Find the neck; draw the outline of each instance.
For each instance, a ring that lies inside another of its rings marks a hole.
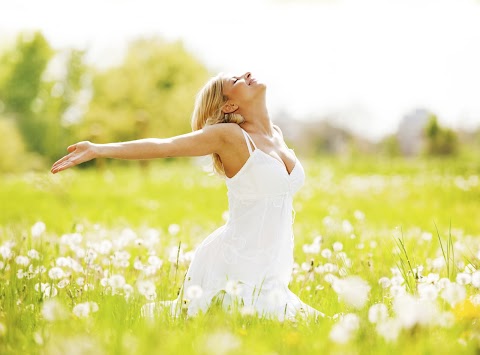
[[[241,124],[242,128],[252,132],[255,132],[271,136],[273,135],[273,125],[268,112],[266,105],[255,105],[244,109],[239,113],[245,118],[245,122]]]

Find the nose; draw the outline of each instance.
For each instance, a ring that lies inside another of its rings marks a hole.
[[[251,72],[247,72],[242,76],[247,80],[251,77]]]

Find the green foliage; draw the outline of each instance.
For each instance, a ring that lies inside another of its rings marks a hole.
[[[451,155],[457,153],[458,149],[458,140],[456,134],[453,130],[446,128],[441,127],[438,122],[436,115],[431,115],[429,120],[424,130],[426,141],[426,154],[431,155]]]
[[[208,73],[203,64],[185,50],[180,42],[170,43],[158,38],[139,40],[131,44],[125,59],[120,66],[100,72],[85,64],[85,52],[71,49],[60,51],[53,50],[41,33],[21,34],[15,44],[0,56],[0,113],[15,120],[27,151],[34,152],[44,157],[46,161],[54,161],[65,152],[65,148],[74,141],[88,139],[99,142],[137,139],[149,136],[170,136],[190,131],[190,120],[195,94],[208,77]],[[4,164],[4,169],[12,164]]]
[[[24,170],[25,164],[26,152],[21,134],[18,131],[16,124],[13,120],[0,117],[0,131],[2,135],[2,139],[0,139],[0,150],[2,153],[0,156],[0,172],[16,172]]]
[[[195,95],[208,76],[206,69],[197,59],[187,52],[179,42],[169,43],[157,38],[140,40],[131,44],[125,59],[121,66],[94,74],[93,85],[94,94],[87,113],[79,128],[79,138],[102,142],[137,139],[149,136],[166,137],[183,133],[190,131],[190,119]]]

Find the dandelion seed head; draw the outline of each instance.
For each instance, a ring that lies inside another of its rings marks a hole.
[[[13,253],[9,245],[3,244],[5,245],[0,246],[0,256],[1,254],[4,260],[8,260],[12,258],[13,257]]]
[[[351,340],[356,333],[359,328],[360,323],[360,319],[357,315],[352,313],[348,313],[340,317],[340,321],[333,326],[329,335],[331,340],[335,342],[340,344],[344,344]]]
[[[339,252],[343,250],[343,245],[342,243],[337,241],[333,245],[333,249],[335,252]]]
[[[49,299],[45,301],[44,301],[42,305],[41,313],[44,319],[50,322],[67,319],[65,318],[69,317],[65,308],[58,300],[54,299]]]
[[[365,220],[365,215],[362,211],[358,210],[355,210],[354,212],[354,216],[358,221],[362,221]]]
[[[395,298],[404,295],[406,292],[406,290],[404,285],[392,285],[390,288],[390,295]]]
[[[177,235],[178,234],[180,230],[180,226],[177,224],[170,224],[168,227],[168,233],[173,236]]]
[[[321,251],[321,256],[327,259],[330,259],[332,255],[332,251],[330,249],[326,248]]]
[[[114,290],[123,288],[126,282],[124,276],[119,274],[115,274],[108,278],[108,285],[114,289]]]
[[[471,279],[472,279],[471,275],[467,273],[458,273],[456,277],[456,282],[460,285],[466,285],[471,283]]]
[[[466,290],[464,286],[456,283],[449,283],[441,292],[441,297],[446,301],[453,307],[454,306],[458,303],[462,301],[466,298]]]
[[[402,329],[402,325],[398,319],[394,319],[390,318],[378,323],[376,327],[376,329],[377,333],[383,337],[386,341],[392,342],[396,341]]]
[[[69,285],[70,284],[70,280],[66,278],[61,280],[57,283],[57,287],[61,289],[62,289]]]
[[[343,232],[347,234],[351,234],[352,233],[354,229],[351,223],[347,220],[343,220],[342,223],[342,228]]]
[[[52,267],[48,272],[48,276],[53,280],[58,280],[64,278],[66,275],[64,271],[59,267]]]
[[[378,282],[381,286],[384,289],[390,287],[391,283],[390,278],[386,277],[381,277],[378,281]]]
[[[427,300],[432,301],[436,300],[438,295],[438,290],[436,286],[432,284],[419,284],[418,289],[419,298]]]
[[[242,292],[243,288],[242,284],[239,282],[235,280],[228,280],[225,286],[225,292],[228,294],[232,296],[238,296]]]
[[[58,291],[56,287],[52,286],[49,284],[48,283],[43,292],[43,297],[46,298],[56,297],[58,293]]]
[[[36,260],[40,259],[40,255],[38,251],[34,249],[30,249],[27,253],[28,254],[26,255],[32,259]]]
[[[480,271],[475,271],[471,276],[471,283],[474,287],[479,288],[480,288]]]
[[[332,283],[332,287],[342,301],[343,301],[348,305],[357,309],[362,309],[368,300],[370,289],[371,289],[367,282],[357,276],[349,276],[344,279],[337,279]]]
[[[31,234],[33,238],[37,238],[41,236],[46,230],[46,226],[44,222],[40,221],[37,221],[31,228]]]
[[[372,323],[377,323],[385,321],[388,317],[388,310],[386,305],[382,303],[378,303],[373,305],[369,308],[368,317],[369,321]]]

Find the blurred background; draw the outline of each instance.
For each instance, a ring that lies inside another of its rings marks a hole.
[[[349,156],[368,155],[392,157],[477,156],[480,148],[480,2],[476,0],[397,1],[349,0],[247,0],[243,1],[195,0],[158,1],[138,0],[67,1],[63,0],[16,0],[0,4],[0,144],[0,172],[13,172],[44,169],[65,153],[67,145],[80,140],[103,142],[129,140],[146,137],[165,137],[190,131],[190,120],[195,94],[209,77],[221,71],[239,75],[247,71],[267,84],[267,97],[272,120],[281,126],[288,143],[304,156],[333,155]]]

